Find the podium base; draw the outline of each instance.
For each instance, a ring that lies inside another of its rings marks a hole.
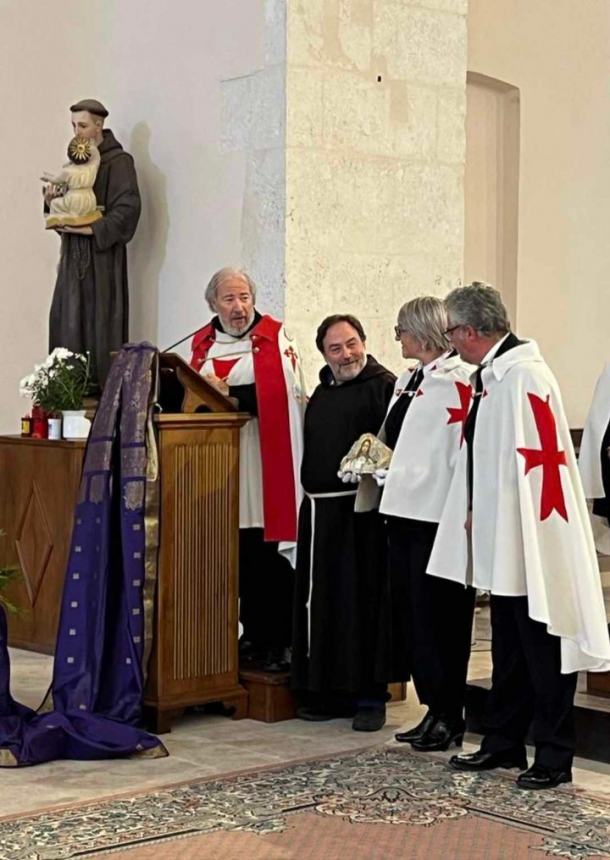
[[[144,702],[144,721],[147,728],[155,734],[162,734],[171,732],[171,727],[174,720],[179,719],[188,707],[200,707],[213,703],[219,703],[225,713],[233,719],[245,719],[248,715],[248,692],[239,684],[236,688],[219,693],[212,693],[208,696],[198,695],[195,700],[183,699],[174,703],[168,702],[161,705]]]

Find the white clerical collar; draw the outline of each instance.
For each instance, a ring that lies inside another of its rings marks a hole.
[[[500,340],[495,343],[485,355],[480,362],[480,366],[488,365],[492,361],[501,345],[506,339],[509,336],[510,332],[507,332]]]
[[[233,343],[239,340],[240,338],[227,332],[223,329],[217,329],[215,338],[216,342],[221,343]]]

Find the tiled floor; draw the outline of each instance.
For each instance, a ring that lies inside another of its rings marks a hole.
[[[99,798],[117,793],[137,792],[150,787],[256,767],[323,755],[384,743],[393,743],[394,732],[419,720],[422,710],[410,685],[407,701],[389,705],[387,724],[381,732],[370,734],[352,732],[349,720],[335,720],[325,723],[311,723],[295,720],[272,724],[265,724],[249,720],[235,721],[219,716],[190,715],[178,722],[171,733],[162,737],[171,755],[165,759],[116,760],[103,762],[57,762],[26,769],[3,769],[0,781],[0,809],[4,815],[33,811],[49,806]],[[22,651],[12,651],[13,696],[35,708],[44,695],[50,679],[51,658]],[[576,785],[610,794],[610,766],[578,759],[574,776]],[[477,650],[471,656],[470,676],[474,678],[489,676],[489,652]],[[467,735],[466,749],[478,747],[478,738]],[[481,640],[478,647],[486,648]]]

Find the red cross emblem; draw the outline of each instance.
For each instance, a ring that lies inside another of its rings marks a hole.
[[[448,425],[455,423],[461,423],[460,448],[464,440],[464,429],[469,410],[470,405],[472,398],[472,388],[470,384],[459,382],[455,382],[460,404],[459,407],[446,407],[449,414]]]
[[[540,449],[522,448],[517,448],[518,453],[524,457],[525,463],[525,476],[531,469],[542,466],[542,484],[540,508],[540,518],[543,522],[555,510],[567,522],[568,518],[561,481],[560,466],[567,466],[565,451],[559,450],[557,437],[556,422],[549,403],[549,396],[544,400],[531,392],[527,394],[532,410],[540,442]]]
[[[235,365],[240,359],[238,358],[232,359],[212,358],[214,373],[220,380],[226,381],[231,371]]]
[[[292,366],[293,372],[296,370],[297,360],[298,362],[298,356],[296,352],[292,346],[290,346],[284,351],[284,355],[289,358]]]

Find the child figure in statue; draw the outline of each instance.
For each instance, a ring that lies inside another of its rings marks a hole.
[[[49,213],[46,217],[46,229],[59,228],[64,226],[79,227],[90,225],[101,218],[102,214],[99,210],[93,188],[100,162],[100,153],[93,140],[74,137],[70,142],[67,150],[69,161],[56,177],[43,177],[44,181],[48,182],[60,189],[65,189],[63,194],[52,199],[49,204]]]

